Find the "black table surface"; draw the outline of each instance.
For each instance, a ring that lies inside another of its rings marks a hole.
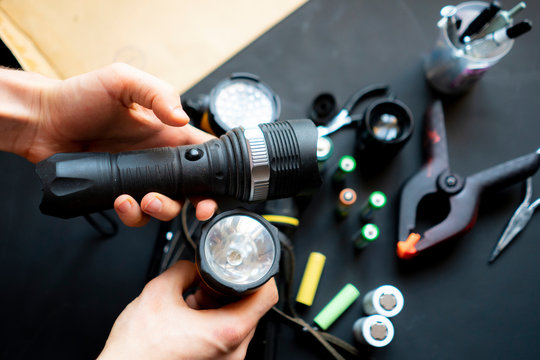
[[[477,223],[471,231],[427,256],[405,263],[398,261],[395,251],[399,191],[402,183],[422,166],[421,133],[424,110],[438,95],[430,90],[423,76],[422,59],[435,42],[440,8],[447,4],[441,1],[390,0],[386,1],[347,0],[332,1],[312,0],[242,51],[185,94],[185,98],[208,92],[218,81],[237,71],[253,72],[271,86],[282,99],[282,119],[303,118],[315,94],[331,91],[341,105],[357,88],[376,83],[389,83],[394,94],[411,108],[416,124],[413,136],[400,153],[378,172],[363,167],[347,179],[362,203],[371,191],[382,190],[388,195],[389,203],[375,218],[382,232],[378,240],[360,253],[352,251],[349,233],[359,227],[356,217],[337,222],[333,216],[336,195],[327,180],[301,216],[301,225],[293,239],[297,261],[294,288],[296,292],[309,253],[316,250],[326,255],[326,265],[313,306],[302,314],[307,322],[347,283],[352,283],[363,293],[384,284],[394,284],[405,296],[404,310],[393,319],[395,338],[385,349],[361,349],[365,357],[386,359],[515,358],[526,359],[539,358],[540,312],[539,262],[540,246],[540,222],[537,216],[491,267],[487,263],[489,254],[523,195],[521,183],[483,197]],[[40,186],[32,164],[11,154],[0,153],[0,162],[4,175],[0,177],[1,206],[0,211],[0,357],[6,359],[47,358],[66,359],[95,357],[99,353],[118,314],[143,289],[158,227],[156,220],[142,229],[121,227],[118,236],[103,241],[83,219],[63,220],[39,214]],[[456,98],[443,97],[451,168],[464,176],[535,150],[540,146],[540,120],[538,116],[540,93],[540,34],[535,28],[516,42],[513,49],[468,92]],[[276,323],[276,338],[266,340],[259,333],[251,347],[247,358],[259,358],[272,353],[279,359],[300,358],[325,359],[329,355],[296,327]],[[361,301],[356,301],[328,331],[353,344],[352,325],[362,314]],[[342,155],[353,153],[354,130],[344,129],[332,135],[336,148],[330,166]],[[540,25],[540,3],[531,0],[520,16]],[[538,175],[533,182],[535,199],[540,196]],[[515,4],[503,2],[505,9]]]

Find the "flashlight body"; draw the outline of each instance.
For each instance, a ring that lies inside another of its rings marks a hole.
[[[174,199],[198,195],[226,195],[246,202],[294,196],[318,187],[321,183],[316,156],[317,130],[311,121],[295,120],[258,125],[265,138],[258,143],[250,140],[245,129],[235,128],[219,138],[202,144],[134,151],[114,154],[104,153],[75,153],[57,154],[38,163],[35,169],[43,186],[43,198],[40,208],[42,213],[63,218],[69,218],[111,208],[116,197],[127,193],[139,201],[148,192],[159,192]]]

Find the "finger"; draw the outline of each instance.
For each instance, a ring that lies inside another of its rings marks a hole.
[[[277,303],[278,299],[278,293],[274,278],[272,278],[258,290],[254,293],[247,296],[233,303],[228,304],[216,310],[207,310],[206,314],[213,319],[217,326],[222,326],[229,329],[230,324],[238,324],[237,332],[239,336],[246,336],[257,324],[259,320],[271,307]]]
[[[211,199],[205,199],[199,197],[189,198],[196,208],[196,216],[199,221],[205,221],[211,218],[217,210],[218,206],[215,200]]]
[[[185,144],[197,144],[205,142],[216,138],[216,137],[201,130],[190,125],[186,125],[182,130],[183,136],[184,137],[183,142]]]
[[[185,301],[188,306],[192,309],[196,310],[200,310],[201,308],[199,304],[198,304],[194,294],[191,294],[185,298]]]
[[[201,288],[200,288],[196,290],[196,292],[192,295],[194,296],[194,300],[196,303],[199,309],[214,309],[218,308],[223,305],[216,297],[211,296],[208,292]]]
[[[179,213],[181,209],[182,205],[179,201],[173,200],[165,196],[158,193],[152,192],[145,195],[141,201],[141,208],[143,212],[159,220],[164,221],[169,221],[176,217]]]
[[[172,266],[159,276],[155,279],[161,278],[162,281],[166,282],[168,288],[174,295],[179,294],[183,294],[187,290],[195,286],[200,280],[195,264],[189,261],[185,260],[180,260]]]
[[[121,221],[126,225],[132,227],[140,227],[146,225],[150,219],[149,215],[145,215],[135,200],[131,196],[127,195],[121,195],[115,200],[114,204],[114,208]]]
[[[133,102],[152,110],[157,117],[164,123],[173,126],[181,126],[185,125],[189,122],[189,118],[182,108],[179,95],[172,85],[154,76],[126,64],[117,63],[110,66],[116,75],[119,82],[118,87],[113,87],[117,92],[115,95],[121,100],[126,107],[130,107]]]

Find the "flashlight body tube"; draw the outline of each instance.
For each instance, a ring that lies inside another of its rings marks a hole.
[[[293,196],[316,188],[321,184],[316,155],[317,131],[312,121],[296,120],[259,125],[260,139],[252,136],[252,129],[235,128],[219,138],[201,144],[133,151],[114,154],[106,153],[72,153],[56,154],[38,163],[35,168],[43,186],[43,198],[40,208],[43,214],[64,218],[70,218],[111,208],[116,197],[127,193],[139,201],[146,193],[156,191],[177,200],[185,196],[203,195],[207,196],[222,195],[233,197],[241,201],[249,202]]]

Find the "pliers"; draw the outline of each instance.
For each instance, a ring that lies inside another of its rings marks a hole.
[[[524,200],[519,206],[509,221],[501,237],[497,243],[489,259],[489,263],[492,263],[497,257],[506,247],[526,226],[533,216],[535,210],[540,204],[540,197],[531,203],[532,191],[532,179],[530,176],[526,181],[526,192]]]
[[[411,259],[423,251],[446,240],[456,237],[470,230],[476,221],[481,196],[485,190],[501,188],[526,179],[536,172],[540,165],[540,148],[535,152],[516,158],[466,177],[462,177],[450,170],[448,156],[447,143],[442,102],[436,101],[428,108],[425,118],[425,147],[427,159],[420,171],[405,183],[401,193],[398,232],[397,255],[403,259]],[[437,194],[448,199],[450,210],[448,215],[443,221],[420,234],[413,232],[416,225],[416,211],[421,200],[426,196],[431,194]]]

